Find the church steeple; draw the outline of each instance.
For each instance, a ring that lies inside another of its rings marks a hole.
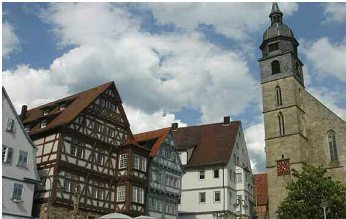
[[[270,14],[269,16],[271,19],[271,24],[278,23],[276,22],[281,23],[282,23],[282,20],[283,14],[280,10],[278,5],[275,1],[272,5],[272,9]]]

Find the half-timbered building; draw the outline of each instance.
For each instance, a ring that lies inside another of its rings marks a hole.
[[[25,105],[22,109],[21,117],[25,127],[38,149],[36,159],[38,169],[44,185],[36,191],[35,202],[36,215],[46,219],[48,214],[52,218],[93,218],[116,211],[132,215],[139,215],[144,213],[144,202],[140,198],[132,201],[131,191],[136,189],[139,195],[146,185],[146,167],[137,170],[133,170],[132,160],[135,154],[141,156],[145,166],[149,151],[130,141],[132,137],[130,126],[123,108],[121,99],[113,82],[110,82],[80,93],[28,110],[27,111]],[[140,204],[133,207],[131,202]],[[144,192],[141,198],[144,199]]]
[[[148,177],[149,177],[148,184],[148,191],[146,200],[147,206],[146,214],[153,217],[163,219],[175,219],[177,216],[181,192],[181,179],[184,172],[181,163],[178,152],[176,151],[175,142],[172,134],[171,127],[134,135],[135,141],[144,147],[150,149],[150,157]]]

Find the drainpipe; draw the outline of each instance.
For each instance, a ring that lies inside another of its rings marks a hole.
[[[222,168],[223,172],[223,193],[224,191],[223,197],[224,201],[223,199],[223,210],[225,213],[225,197],[226,195],[225,190],[224,177],[225,179],[224,174],[224,167]]]

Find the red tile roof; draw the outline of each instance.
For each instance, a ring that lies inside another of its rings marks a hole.
[[[148,141],[152,140],[156,141],[155,142],[151,148],[150,151],[150,156],[153,157],[156,155],[160,148],[160,146],[164,141],[169,133],[171,128],[165,128],[157,130],[141,133],[134,135],[134,137],[135,141],[139,143]]]
[[[114,82],[110,82],[85,91],[51,102],[29,110],[27,111],[26,116],[23,122],[24,125],[29,124],[34,124],[29,133],[31,135],[40,133],[58,127],[62,125],[69,124],[75,118],[89,105],[101,94],[109,88],[113,86],[117,96],[119,97],[119,101],[121,102],[120,96],[118,94]],[[44,117],[41,110],[46,108],[50,108],[51,110],[47,116],[48,122],[47,126],[44,128],[40,128],[40,121],[42,121]],[[65,102],[69,103],[67,107],[63,110],[59,110],[60,104]],[[125,115],[125,123],[129,124]],[[121,111],[125,114],[121,106]]]
[[[241,125],[241,121],[234,121],[227,125],[222,124],[224,123],[209,124],[197,126],[183,127],[176,130],[172,132],[175,139],[176,145],[178,150],[183,150],[189,148],[194,147],[194,150],[192,154],[190,159],[185,167],[187,168],[207,166],[210,165],[226,165],[230,159],[235,142],[237,134],[239,130]]]
[[[257,205],[267,205],[268,197],[268,186],[267,173],[262,173],[260,174],[254,174],[255,188],[255,206],[257,202]]]

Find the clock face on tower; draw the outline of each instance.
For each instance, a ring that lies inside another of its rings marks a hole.
[[[289,159],[284,159],[286,160],[281,160],[277,161],[277,172],[278,176],[285,175],[290,175],[290,164]]]

